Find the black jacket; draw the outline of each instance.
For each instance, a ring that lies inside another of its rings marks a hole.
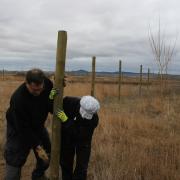
[[[63,102],[63,109],[68,118],[67,122],[63,123],[62,124],[62,144],[65,146],[70,146],[85,145],[89,144],[90,145],[94,129],[95,129],[98,124],[99,119],[97,113],[94,114],[91,120],[85,119],[82,118],[79,112],[80,106],[80,98],[76,97],[72,97],[66,96],[68,97],[64,97]]]
[[[19,140],[25,145],[27,144],[28,146],[33,147],[37,146],[39,144],[42,130],[44,127],[44,123],[47,117],[48,113],[48,112],[52,112],[53,107],[53,103],[49,98],[49,94],[53,86],[52,82],[48,79],[45,79],[44,85],[45,83],[44,89],[40,95],[38,96],[34,96],[30,94],[26,87],[25,83],[19,86],[19,87],[13,94],[10,101],[10,106],[7,111],[6,113],[7,125],[7,141],[13,139],[11,138],[15,138]]]

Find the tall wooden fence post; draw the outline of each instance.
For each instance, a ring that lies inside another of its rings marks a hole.
[[[120,59],[119,64],[119,86],[118,87],[119,99],[120,101],[121,93],[121,87],[122,73],[122,63]]]
[[[57,109],[58,108],[62,109],[63,107],[63,88],[64,90],[63,81],[65,69],[66,50],[67,40],[67,32],[65,31],[59,31],[58,34],[57,46],[56,59],[56,65],[55,80],[54,87],[58,89],[59,89],[60,93],[55,97],[54,102],[54,109],[52,127],[52,144],[51,153],[50,172],[50,180],[59,180],[59,162],[60,156],[61,132],[61,124],[60,120],[56,117],[55,113]]]
[[[91,96],[94,96],[95,94],[95,70],[96,58],[94,55],[92,58],[92,75],[91,88]]]
[[[141,96],[142,82],[142,65],[140,65],[140,73],[139,86],[139,95]]]

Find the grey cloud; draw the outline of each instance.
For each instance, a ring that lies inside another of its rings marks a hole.
[[[87,1],[78,0],[73,2],[69,0],[52,0],[39,0],[41,1],[34,0],[30,1],[26,0],[13,1],[9,0],[2,0],[0,8],[0,62],[3,62],[4,59],[13,61],[21,60],[26,62],[35,60],[36,58],[37,63],[45,61],[52,69],[54,65],[51,61],[55,60],[57,35],[57,30],[65,30],[68,32],[67,53],[67,69],[80,68],[85,69],[89,68],[89,60],[93,56],[97,56],[98,69],[103,69],[110,70],[114,69],[118,59],[123,59],[124,63],[126,69],[134,70],[138,69],[138,64],[142,64],[156,68],[148,42],[148,25],[150,24],[155,34],[157,31],[159,15],[161,19],[162,28],[166,33],[167,42],[173,41],[175,37],[178,33],[180,16],[178,6],[180,4],[178,0],[166,0],[166,3],[162,0],[140,0],[136,1],[132,0],[112,0],[85,0]],[[180,56],[179,52],[180,44],[177,40],[176,53],[171,68],[171,72],[175,66],[179,64],[178,60]]]

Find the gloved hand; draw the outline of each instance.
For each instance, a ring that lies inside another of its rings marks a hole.
[[[65,111],[59,110],[58,110],[56,111],[56,115],[62,122],[66,122],[68,119],[67,115],[63,112]]]
[[[66,80],[67,76],[65,75],[63,79],[63,87],[67,87],[66,86],[67,78]],[[55,81],[55,75],[53,80]]]
[[[59,90],[56,88],[52,88],[51,92],[50,90],[49,99],[52,100],[53,100],[55,96],[59,94]]]
[[[67,76],[65,75],[63,79],[63,86],[66,87],[66,83],[67,79],[66,80]]]
[[[49,158],[45,150],[39,145],[38,145],[35,150],[36,150],[37,153],[39,158],[41,158],[44,162],[48,162]]]

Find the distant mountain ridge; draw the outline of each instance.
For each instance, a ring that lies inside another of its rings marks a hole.
[[[115,76],[119,75],[119,72],[117,71],[113,72],[101,71],[97,71],[96,74],[98,76]],[[74,75],[88,75],[90,72],[91,74],[91,72],[84,70],[78,70],[76,71],[68,71],[67,73]],[[139,73],[129,72],[123,72],[121,73],[125,76],[132,76],[130,77],[135,76],[139,76]],[[147,73],[143,73],[143,75],[147,75]]]
[[[68,71],[66,71],[67,74],[77,76],[82,76],[89,75],[91,72],[81,69],[80,70]],[[97,71],[96,74],[96,76],[118,76],[119,74],[119,72],[117,71],[113,72],[103,71]],[[0,73],[1,75],[4,71],[5,74],[10,74],[25,75],[26,71],[17,71],[1,70]],[[139,73],[134,72],[130,72],[124,71],[122,72],[123,76],[132,77],[138,77],[139,75]],[[170,78],[176,78],[174,79],[178,78],[179,80],[180,76],[180,75],[173,75],[169,74],[168,76],[172,77]],[[49,75],[53,75],[55,73],[52,71],[44,71],[45,73]],[[156,73],[150,73],[150,76],[156,77],[159,75]],[[147,73],[142,73],[143,76],[147,76]]]

